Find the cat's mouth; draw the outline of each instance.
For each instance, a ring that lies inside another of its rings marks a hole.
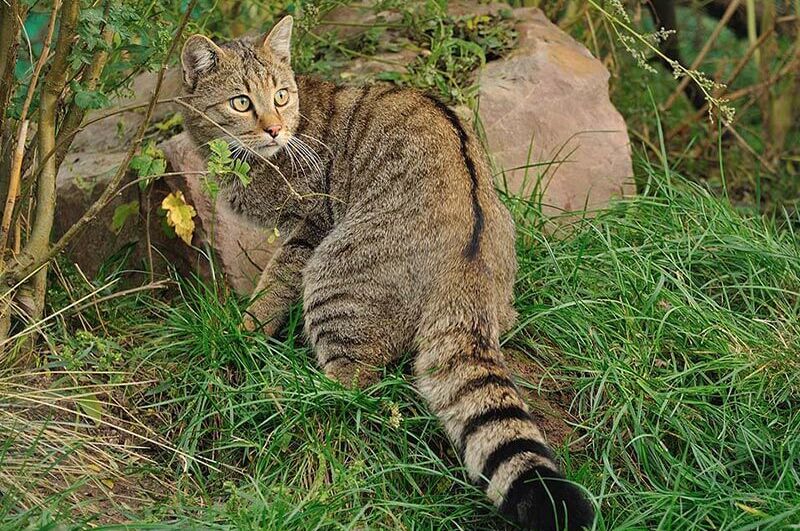
[[[247,161],[248,161],[254,157],[252,156],[269,158],[273,156],[282,148],[281,144],[274,140],[272,140],[252,145],[248,145],[245,149],[235,150],[232,154],[232,158]]]

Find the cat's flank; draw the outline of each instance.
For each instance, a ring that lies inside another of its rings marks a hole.
[[[219,137],[229,142],[234,152],[250,161],[252,182],[246,187],[232,181],[225,193],[233,209],[266,228],[278,227],[287,237],[264,272],[250,310],[253,324],[272,334],[279,330],[291,304],[302,295],[306,334],[325,373],[347,385],[365,385],[377,378],[378,370],[408,351],[414,352],[416,385],[459,449],[471,480],[482,483],[490,499],[508,516],[529,528],[576,530],[593,523],[593,510],[578,488],[562,478],[553,454],[513,382],[499,348],[499,334],[513,325],[512,290],[516,269],[513,220],[496,195],[484,153],[471,130],[447,106],[417,91],[385,86],[345,87],[294,74],[290,66],[291,17],[280,21],[265,38],[238,40],[219,45],[198,34],[187,41],[182,54],[186,100],[195,110],[187,116],[188,130],[199,146]]]

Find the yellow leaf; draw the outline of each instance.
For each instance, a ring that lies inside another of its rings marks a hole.
[[[756,508],[746,505],[742,503],[735,502],[735,504],[738,508],[747,513],[756,516],[762,517],[767,516],[764,512]]]
[[[193,219],[197,214],[193,206],[187,204],[182,191],[177,191],[168,195],[162,202],[162,208],[167,211],[166,218],[168,225],[174,227],[176,233],[187,245],[191,245],[191,241],[195,226]]]
[[[107,487],[111,490],[113,490],[115,484],[113,480],[107,479],[102,479],[101,482]]]
[[[267,242],[269,244],[271,244],[275,242],[278,237],[280,237],[280,233],[277,227],[274,227],[272,231],[268,237]]]

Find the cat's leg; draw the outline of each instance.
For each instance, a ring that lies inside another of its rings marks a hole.
[[[271,336],[278,332],[287,317],[290,307],[300,296],[302,280],[302,270],[324,235],[319,225],[308,219],[299,224],[275,253],[262,273],[244,318],[243,326],[249,331],[260,330],[267,336]]]
[[[314,349],[319,365],[329,377],[351,387],[364,387],[378,380],[381,369],[401,355],[408,347],[413,334],[413,325],[408,318],[406,289],[408,280],[389,253],[363,246],[342,236],[331,245],[327,239],[317,250],[304,271],[304,311],[306,335]],[[342,234],[332,234],[331,239]]]
[[[347,386],[363,388],[377,381],[381,370],[402,352],[405,336],[409,335],[401,324],[392,320],[392,308],[397,309],[399,304],[394,295],[385,292],[381,287],[358,278],[346,279],[330,275],[329,282],[305,282],[304,309],[306,334],[315,352],[319,365],[329,377]]]

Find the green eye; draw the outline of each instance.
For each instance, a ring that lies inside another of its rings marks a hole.
[[[233,109],[239,112],[247,112],[252,106],[252,102],[247,96],[241,95],[230,99],[229,102]]]
[[[274,99],[276,106],[284,106],[288,103],[289,97],[289,92],[285,89],[279,89],[275,94]]]

